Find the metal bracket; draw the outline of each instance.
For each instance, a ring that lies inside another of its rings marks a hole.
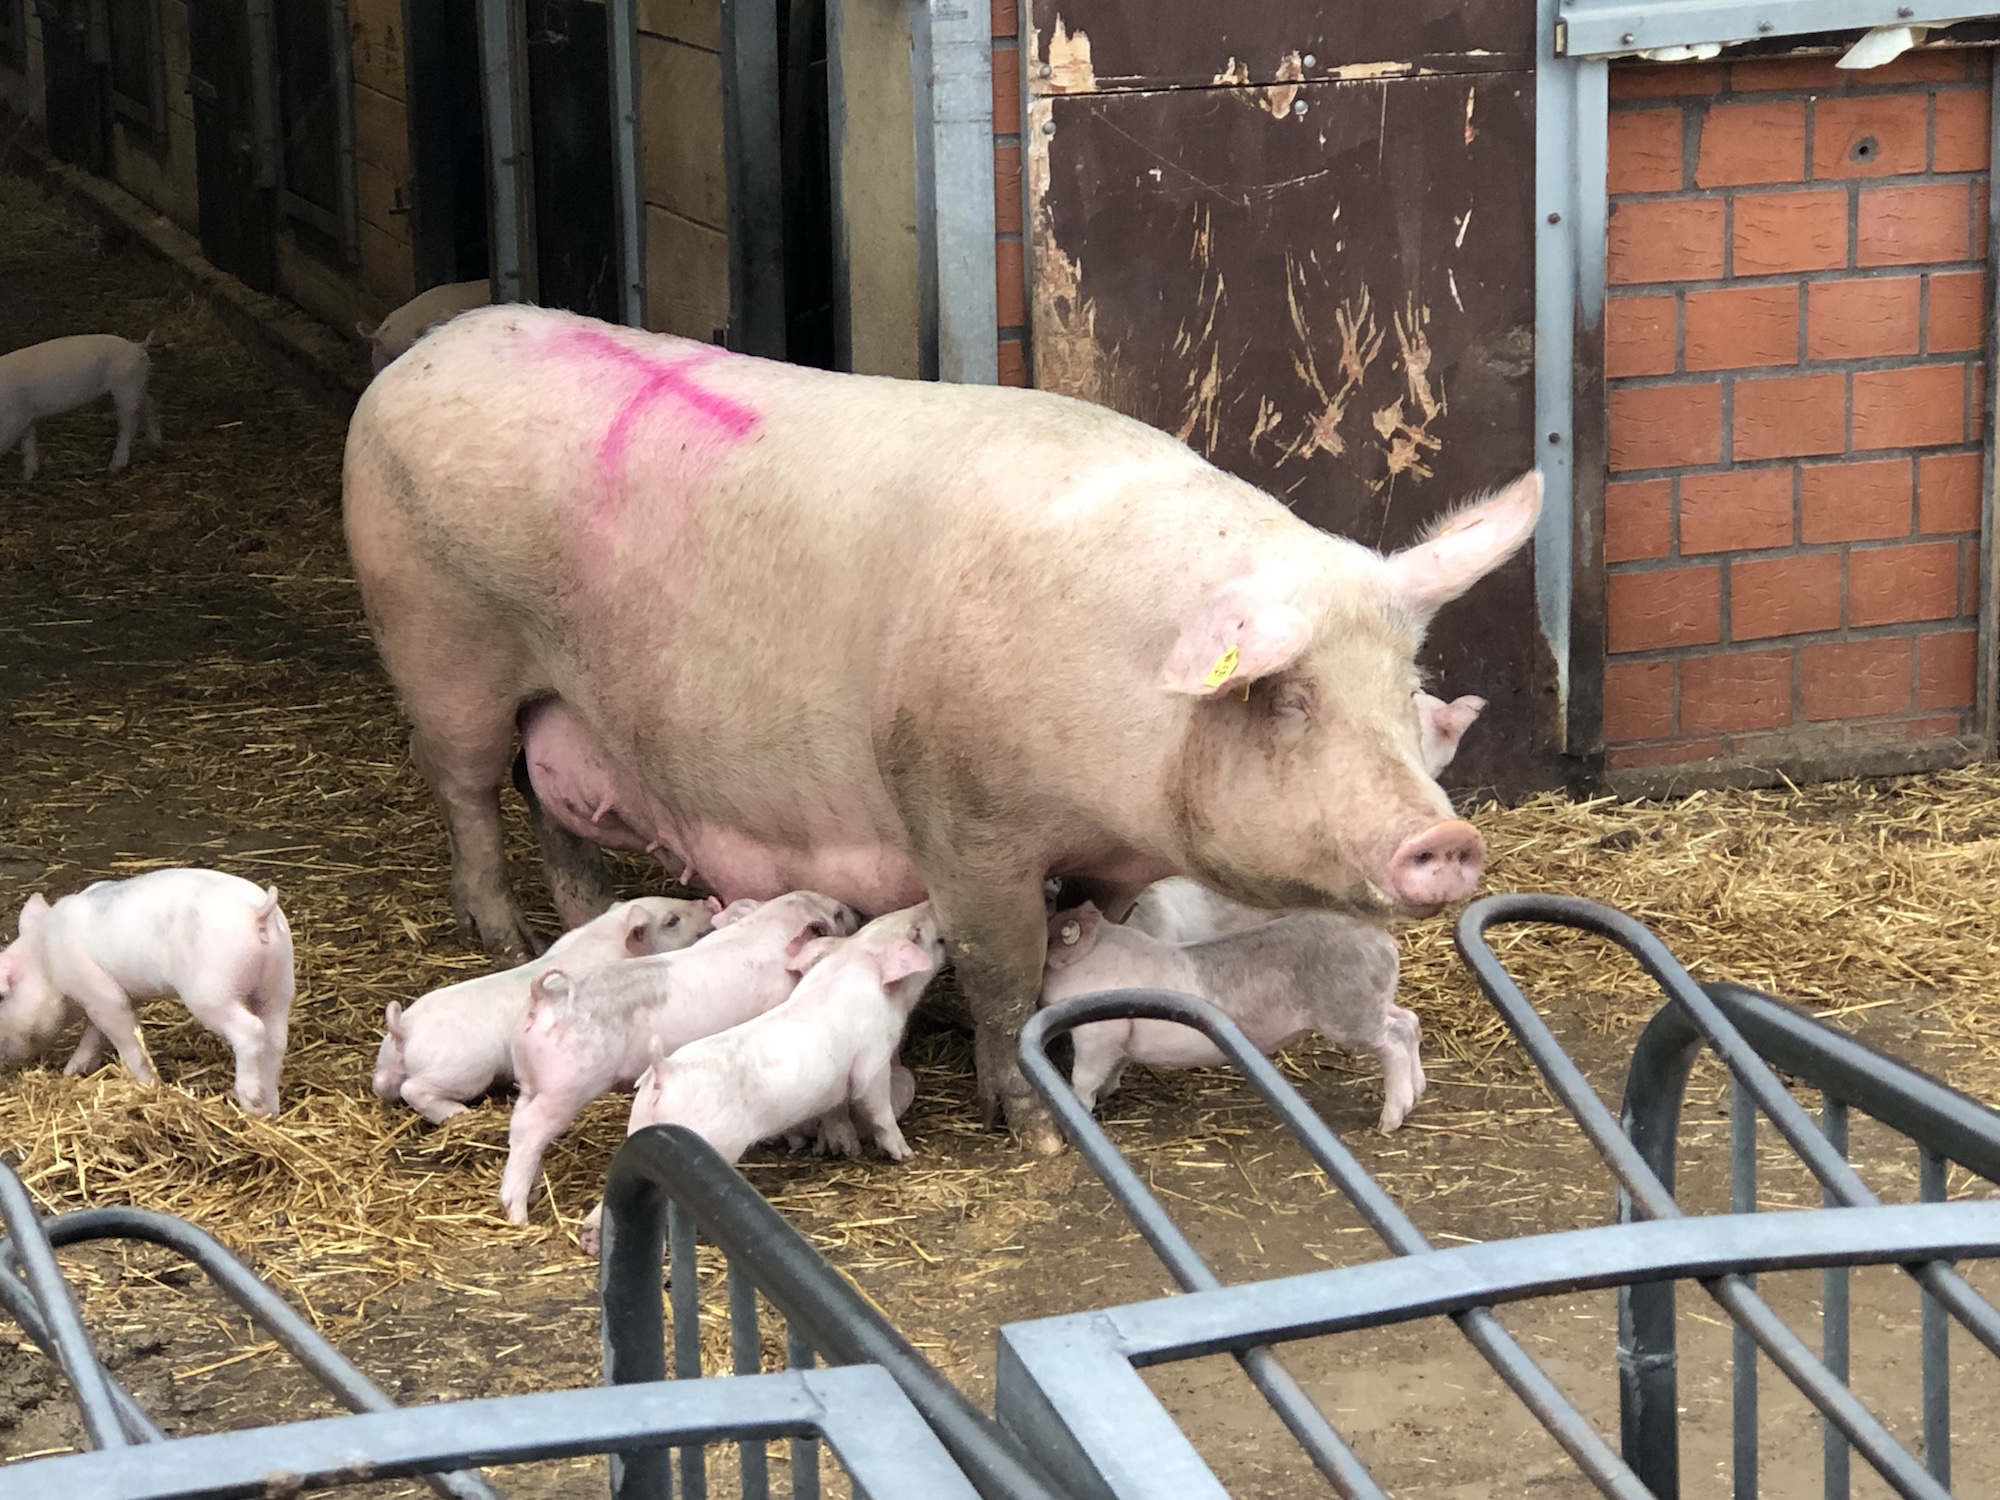
[[[1936,27],[1995,14],[1992,4],[1928,8],[1889,0],[1683,0],[1667,5],[1655,0],[1564,0],[1559,21],[1542,21],[1542,35],[1553,42],[1556,56],[1572,58],[1632,55],[1653,49],[1711,43],[1728,44],[1796,35],[1889,27]]]

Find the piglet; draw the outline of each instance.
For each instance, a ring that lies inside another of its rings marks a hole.
[[[897,1124],[895,1056],[911,1013],[943,959],[943,943],[929,902],[875,919],[850,938],[821,940],[801,952],[812,966],[788,1000],[755,1018],[669,1053],[655,1037],[648,1072],[640,1081],[629,1118],[628,1134],[658,1123],[691,1128],[732,1164],[753,1144],[816,1122],[823,1147],[851,1157],[860,1151],[856,1119],[890,1158],[903,1161],[911,1154]],[[581,1238],[587,1253],[596,1253],[601,1204],[585,1222]]]
[[[560,967],[548,969],[531,983],[528,1014],[512,1043],[513,1068],[521,1089],[510,1123],[510,1148],[499,1197],[511,1221],[525,1224],[529,1195],[546,1148],[592,1100],[617,1087],[631,1087],[649,1066],[651,1042],[657,1037],[664,1053],[748,1020],[785,1001],[802,975],[825,951],[818,940],[854,932],[860,921],[854,910],[818,892],[794,892],[763,903],[686,951],[643,958],[574,973]]]
[[[436,1124],[466,1111],[466,1103],[513,1079],[511,1041],[527,1015],[532,980],[557,965],[573,972],[622,959],[681,950],[706,934],[721,917],[721,902],[649,897],[616,904],[591,921],[564,934],[538,958],[516,968],[443,987],[421,997],[406,1010],[393,1001],[385,1009],[385,1030],[373,1077],[373,1092],[387,1103],[404,1102]]]
[[[1346,1048],[1373,1052],[1384,1064],[1386,1097],[1378,1125],[1385,1132],[1396,1129],[1425,1088],[1416,1015],[1394,1003],[1399,967],[1396,940],[1379,928],[1331,913],[1295,912],[1243,931],[1194,943],[1174,944],[1108,921],[1089,903],[1051,917],[1042,1004],[1113,989],[1163,989],[1208,999],[1230,1016],[1260,1050],[1269,1053],[1312,1031]],[[1133,1019],[1094,1022],[1073,1030],[1072,1086],[1087,1108],[1115,1089],[1126,1062],[1180,1068],[1223,1062],[1223,1056],[1202,1033],[1172,1021]]]
[[[261,889],[247,880],[202,868],[158,870],[122,881],[96,883],[51,905],[39,893],[29,897],[20,914],[18,939],[0,954],[0,1056],[19,1060],[45,1047],[79,1013],[88,1024],[64,1072],[78,1075],[98,1065],[107,1038],[135,1080],[153,1085],[159,1079],[139,1029],[133,1002],[173,992],[204,1026],[230,1043],[236,1058],[236,1095],[247,1113],[270,1117],[278,1110],[279,1078],[295,986],[291,935],[274,887]]]
[[[356,324],[356,332],[371,344],[371,363],[374,373],[379,373],[435,327],[464,311],[490,303],[490,284],[486,279],[433,286],[390,313],[372,330]]]
[[[109,469],[113,473],[128,465],[132,438],[142,425],[148,445],[157,448],[161,439],[153,404],[146,391],[150,368],[146,345],[112,335],[96,334],[57,338],[0,356],[0,455],[21,445],[23,481],[34,479],[38,465],[34,425],[39,419],[59,415],[110,394],[118,417],[118,434]]]

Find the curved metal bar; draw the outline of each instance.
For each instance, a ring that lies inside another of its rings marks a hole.
[[[0,1220],[4,1220],[8,1238],[0,1250],[7,1258],[0,1275],[15,1277],[18,1268],[46,1323],[60,1363],[73,1388],[89,1441],[94,1448],[123,1448],[130,1441],[122,1425],[108,1375],[99,1360],[54,1257],[52,1246],[28,1191],[10,1164],[0,1162]]]
[[[866,1296],[819,1255],[788,1221],[698,1135],[680,1126],[654,1126],[629,1135],[613,1159],[605,1190],[599,1279],[606,1381],[618,1385],[662,1380],[666,1373],[660,1290],[668,1201],[688,1213],[821,1356],[834,1365],[875,1364],[887,1371],[986,1500],[1057,1500],[1057,1494],[1016,1440],[983,1413],[901,1336]],[[614,1475],[614,1495],[624,1500],[661,1494],[666,1462],[635,1451]]]
[[[400,1410],[394,1402],[289,1305],[212,1236],[180,1218],[134,1207],[106,1207],[74,1211],[44,1222],[49,1243],[62,1246],[104,1239],[136,1240],[167,1248],[198,1266],[222,1292],[314,1375],[332,1394],[353,1412],[382,1413]],[[432,1486],[453,1500],[500,1500],[490,1485],[476,1473],[430,1475]],[[11,1247],[0,1247],[0,1275],[11,1260]]]
[[[60,1363],[52,1335],[27,1287],[12,1274],[0,1274],[0,1310],[7,1312],[47,1358]],[[117,1380],[107,1374],[107,1383],[124,1430],[136,1444],[165,1441],[165,1435]]]
[[[1412,1222],[1266,1058],[1221,1010],[1198,998],[1159,990],[1123,990],[1067,999],[1037,1013],[1024,1028],[1020,1048],[1024,1071],[1067,1134],[1185,1290],[1199,1290],[1221,1285],[1046,1056],[1049,1041],[1092,1020],[1132,1017],[1172,1020],[1199,1029],[1239,1069],[1314,1160],[1397,1255],[1428,1254],[1433,1248]],[[1653,1500],[1637,1477],[1489,1311],[1476,1307],[1453,1315],[1460,1330],[1599,1489],[1619,1500]],[[1308,1431],[1324,1430],[1352,1458],[1330,1424],[1271,1356],[1274,1366],[1297,1395],[1295,1404],[1280,1384],[1277,1398],[1259,1386],[1309,1451],[1314,1451],[1287,1408],[1303,1404],[1316,1420]]]

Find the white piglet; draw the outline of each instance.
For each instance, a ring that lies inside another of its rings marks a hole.
[[[824,940],[800,955],[813,965],[787,1001],[755,1018],[667,1053],[656,1038],[650,1068],[640,1080],[628,1122],[628,1135],[650,1125],[675,1124],[691,1128],[732,1164],[754,1143],[817,1125],[822,1148],[850,1156],[860,1154],[857,1122],[891,1159],[904,1160],[911,1154],[896,1122],[909,1097],[898,1099],[899,1085],[913,1082],[895,1059],[911,1013],[943,959],[943,945],[931,907],[929,902],[875,919],[849,938]],[[587,1253],[596,1253],[601,1206],[586,1219],[581,1239]]]
[[[1395,939],[1384,930],[1331,913],[1294,912],[1243,931],[1180,945],[1108,921],[1089,903],[1050,918],[1042,1004],[1117,989],[1160,989],[1206,998],[1230,1016],[1260,1050],[1270,1053],[1314,1031],[1340,1046],[1375,1053],[1385,1069],[1385,1099],[1378,1126],[1394,1131],[1424,1091],[1417,1016],[1394,1003],[1400,963]],[[1071,1032],[1074,1049],[1071,1083],[1086,1108],[1114,1090],[1128,1061],[1175,1069],[1224,1062],[1216,1046],[1195,1029],[1165,1020],[1131,1019],[1088,1023]]]
[[[150,364],[145,345],[112,335],[96,334],[57,338],[0,356],[0,455],[21,445],[23,480],[33,480],[38,466],[34,423],[110,395],[118,417],[117,439],[108,470],[115,472],[127,466],[133,437],[143,428],[148,445],[157,448],[161,439],[153,404],[147,392]]]
[[[720,921],[721,902],[649,897],[618,903],[591,921],[564,934],[538,958],[515,968],[436,989],[404,1008],[392,1001],[385,1009],[385,1029],[372,1081],[374,1093],[386,1102],[403,1102],[437,1124],[466,1111],[466,1103],[513,1079],[511,1043],[527,1014],[533,978],[557,966],[574,971],[633,957],[676,951],[691,945]]]
[[[278,1111],[280,1073],[295,986],[292,939],[275,890],[209,869],[159,870],[118,882],[98,882],[51,905],[37,893],[21,909],[19,937],[0,956],[0,1056],[18,1060],[43,1048],[79,1013],[88,1024],[64,1072],[83,1073],[98,1065],[107,1039],[136,1081],[152,1085],[158,1078],[139,1028],[133,1002],[173,993],[203,1025],[229,1043],[236,1057],[236,1094],[247,1113],[268,1117]]]
[[[655,1038],[666,1052],[739,1024],[785,1001],[804,972],[824,953],[818,940],[852,933],[860,924],[854,910],[818,892],[794,892],[762,903],[685,951],[642,958],[572,974],[558,966],[533,980],[528,1015],[513,1041],[514,1072],[521,1086],[510,1124],[510,1147],[499,1196],[510,1220],[524,1224],[531,1190],[547,1147],[591,1101],[617,1087],[631,1087],[647,1069]]]

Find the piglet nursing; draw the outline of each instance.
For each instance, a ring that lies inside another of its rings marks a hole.
[[[37,893],[21,909],[18,939],[0,954],[0,1056],[18,1060],[39,1051],[80,1014],[88,1024],[64,1072],[76,1075],[97,1066],[107,1039],[136,1081],[158,1082],[138,1024],[133,1002],[174,993],[204,1026],[230,1043],[236,1058],[236,1095],[247,1113],[268,1117],[278,1110],[279,1078],[294,990],[293,945],[275,887],[262,889],[238,877],[203,869],[170,869],[115,882],[98,882],[51,905]]]
[[[1399,967],[1396,941],[1384,930],[1329,913],[1291,913],[1239,933],[1178,945],[1106,920],[1088,903],[1051,917],[1042,1003],[1115,989],[1163,989],[1208,999],[1230,1016],[1260,1050],[1269,1053],[1312,1031],[1342,1046],[1374,1053],[1384,1066],[1386,1095],[1379,1128],[1394,1131],[1424,1090],[1417,1016],[1394,1003]],[[1225,1058],[1199,1031],[1170,1021],[1134,1019],[1094,1022],[1073,1030],[1072,1086],[1087,1108],[1115,1088],[1128,1061],[1173,1069],[1219,1063]]]
[[[109,468],[113,473],[127,466],[133,437],[143,425],[147,444],[157,448],[161,439],[153,404],[146,391],[151,365],[144,345],[111,335],[95,334],[57,338],[0,356],[0,455],[21,445],[23,481],[33,479],[38,466],[34,424],[110,395],[117,414],[119,430]]]
[[[731,1029],[688,1043],[669,1057],[656,1038],[650,1068],[639,1084],[629,1119],[628,1134],[655,1124],[680,1124],[700,1135],[726,1160],[734,1163],[754,1143],[817,1125],[821,1148],[852,1156],[860,1152],[857,1122],[891,1159],[903,1160],[911,1154],[896,1122],[909,1098],[897,1099],[897,1084],[911,1079],[895,1060],[909,1016],[944,957],[936,919],[928,902],[874,920],[850,938],[822,940],[801,953],[811,968],[784,1003]],[[594,1253],[601,1206],[586,1220],[582,1240],[587,1253]]]
[[[509,970],[444,987],[426,994],[405,1010],[393,1001],[386,1007],[385,1028],[373,1078],[373,1091],[386,1102],[404,1102],[436,1124],[465,1111],[465,1103],[514,1078],[510,1046],[528,1011],[532,980],[556,966],[574,972],[623,959],[681,950],[705,935],[719,918],[720,902],[648,897],[619,903],[589,922],[564,934],[537,959]]]
[[[663,1054],[761,1014],[787,999],[802,974],[825,952],[818,940],[854,933],[860,921],[852,909],[817,892],[794,892],[763,903],[689,949],[573,973],[561,967],[550,968],[532,982],[528,1016],[513,1041],[514,1070],[521,1087],[510,1125],[510,1151],[501,1186],[501,1201],[513,1222],[526,1223],[528,1198],[546,1148],[591,1101],[614,1088],[632,1086],[649,1066],[655,1039]]]

